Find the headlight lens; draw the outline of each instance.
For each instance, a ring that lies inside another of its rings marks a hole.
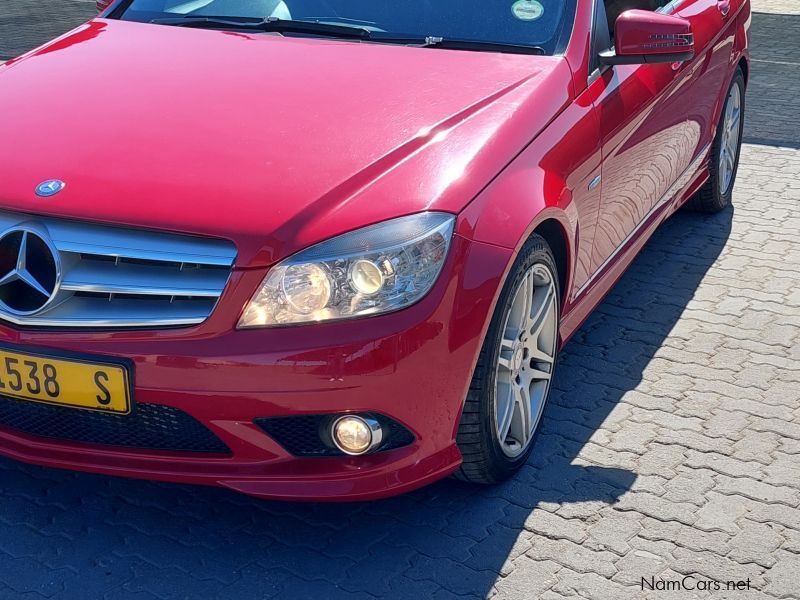
[[[384,313],[407,307],[425,296],[433,286],[445,261],[453,232],[454,216],[446,213],[427,212],[391,220],[348,233],[314,246],[291,257],[271,269],[255,296],[248,304],[239,322],[239,328],[262,327],[324,321]]]

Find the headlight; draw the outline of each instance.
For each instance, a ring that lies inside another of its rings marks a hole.
[[[302,251],[270,269],[259,290],[247,306],[239,322],[239,328],[274,326],[339,319],[390,312],[409,306],[424,297],[433,286],[443,266],[450,244],[455,216],[444,213],[428,212],[391,220],[342,235]]]

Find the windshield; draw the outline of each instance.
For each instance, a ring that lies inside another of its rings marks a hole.
[[[440,0],[128,0],[113,14],[121,19],[145,22],[167,19],[212,17],[234,19],[263,19],[269,17],[361,27],[370,30],[370,41],[407,38],[424,40],[428,38],[539,47],[548,55],[562,51],[572,27],[576,0],[464,0],[445,2]]]

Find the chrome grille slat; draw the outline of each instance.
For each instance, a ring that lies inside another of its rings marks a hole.
[[[61,288],[63,290],[115,294],[126,294],[203,297],[217,298],[224,287],[230,271],[223,269],[178,269],[162,266],[131,264],[93,260],[83,257],[72,267],[66,267]]]
[[[70,223],[48,219],[35,219],[45,224],[51,235],[54,244],[60,251],[74,253],[145,260],[181,263],[182,262],[230,267],[235,253],[231,254],[232,245],[227,243],[215,240],[196,240],[190,237],[158,232],[142,232],[123,229],[118,230],[94,225],[80,224],[77,228]]]
[[[228,281],[236,255],[235,247],[231,242],[162,232],[156,232],[0,211],[0,235],[21,225],[32,226],[46,232],[59,256],[62,269],[60,285],[52,303],[40,312],[21,316],[0,310],[0,319],[19,325],[42,327],[113,328],[183,326],[201,323],[211,314]]]
[[[190,300],[148,300],[114,297],[111,301],[106,297],[84,297],[76,296],[42,313],[22,319],[3,315],[2,318],[16,324],[39,327],[106,328],[161,327],[197,324],[203,322],[208,316],[216,303],[216,299]]]

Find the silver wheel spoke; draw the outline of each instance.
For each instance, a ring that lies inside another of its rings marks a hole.
[[[509,371],[512,371],[511,361],[513,356],[515,341],[504,337],[501,339],[500,350],[500,354],[498,358],[498,365]]]
[[[528,330],[531,323],[531,312],[534,301],[535,286],[532,272],[529,272],[524,279],[523,284],[522,293],[522,317],[520,325],[520,330]]]
[[[533,383],[537,381],[545,381],[551,379],[551,374],[548,372],[543,370],[531,368],[526,368],[524,377],[523,381],[529,384]]]
[[[515,400],[513,397],[513,393],[514,387],[510,385],[505,389],[507,389],[505,401],[503,405],[502,415],[499,411],[497,417],[499,434],[497,438],[503,440],[507,437],[511,426],[515,405]]]
[[[524,449],[527,445],[532,435],[532,420],[530,394],[525,386],[518,386],[516,389],[516,397],[518,408],[520,415],[520,430],[518,436],[518,441]]]
[[[501,351],[513,351],[514,349],[515,340],[506,338],[508,337],[503,337],[501,340]]]
[[[729,159],[732,160],[736,153],[736,146],[738,142],[738,130],[736,136],[732,135],[727,139],[727,150],[726,154]]]
[[[537,337],[541,330],[553,302],[555,293],[555,289],[551,286],[547,286],[545,294],[540,294],[541,298],[537,300],[532,300],[537,303],[532,307],[529,321],[526,329],[533,337]]]
[[[734,166],[734,160],[732,155],[728,153],[727,158],[727,171],[730,177],[730,173],[732,173]]]
[[[727,124],[727,129],[730,133],[734,133],[738,128],[740,117],[740,112],[738,107],[731,115],[729,120]]]
[[[538,363],[544,363],[550,365],[554,362],[554,356],[552,356],[545,351],[539,349],[538,345],[537,345],[530,349],[529,354],[530,358],[534,361]]]

